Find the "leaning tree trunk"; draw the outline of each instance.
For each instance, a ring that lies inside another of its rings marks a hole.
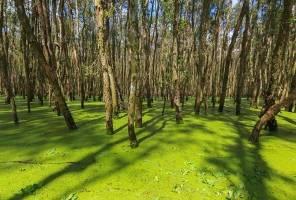
[[[282,110],[280,109],[287,106],[293,101],[296,96],[296,73],[295,73],[293,78],[292,87],[294,88],[286,98],[281,101],[281,102],[270,107],[268,111],[260,118],[255,125],[249,138],[250,141],[254,142],[258,142],[259,140],[259,135],[262,128],[264,124],[268,122],[270,120],[275,118],[276,114],[277,114]]]
[[[14,95],[12,90],[11,85],[9,81],[9,76],[7,67],[8,65],[7,59],[4,48],[4,44],[2,32],[3,26],[3,2],[4,1],[0,0],[0,73],[3,85],[5,88],[8,95],[9,100],[12,108],[12,112],[13,120],[15,124],[18,124],[18,119],[15,101],[14,99]]]
[[[47,40],[47,42],[42,44],[48,44],[47,49],[50,49],[52,54],[49,54],[50,58],[48,63],[43,52],[41,44],[38,42],[37,38],[32,31],[28,17],[26,16],[26,12],[24,8],[24,4],[22,0],[15,0],[15,5],[17,9],[17,14],[22,27],[31,46],[32,50],[36,57],[39,61],[42,66],[55,94],[60,107],[67,125],[70,130],[78,129],[76,125],[69,109],[66,103],[60,87],[58,81],[55,68],[56,64],[56,61],[54,57],[53,51],[53,47],[50,36],[50,30],[49,17],[45,15],[49,14],[48,10],[42,10],[43,8],[47,8],[47,6],[41,6],[41,2],[38,2],[38,7],[39,11],[42,15],[41,25],[47,29],[42,30],[43,40]]]
[[[224,105],[226,96],[229,72],[229,68],[232,60],[232,52],[234,48],[235,42],[236,44],[236,39],[238,35],[238,32],[240,28],[244,17],[248,9],[249,4],[247,2],[249,1],[245,0],[242,7],[241,12],[236,24],[231,41],[228,51],[226,59],[224,75],[223,79],[222,92],[221,92],[219,105],[218,112],[223,112]]]
[[[279,69],[281,65],[282,60],[283,61],[281,56],[285,42],[287,42],[289,35],[290,23],[287,22],[292,18],[292,14],[293,0],[285,0],[284,3],[284,9],[282,14],[282,18],[280,24],[279,33],[278,31],[278,36],[275,48],[274,48],[271,60],[270,76],[267,88],[264,95],[264,104],[265,102],[264,110],[263,114],[273,105],[275,104],[275,98],[276,94],[277,82],[280,77],[279,76]],[[276,119],[271,119],[274,120]]]
[[[108,36],[106,24],[105,24],[108,19],[107,18],[105,13],[107,10],[107,4],[105,1],[97,0],[95,2],[96,15],[97,17],[98,28],[98,32],[99,54],[99,59],[102,67],[103,75],[103,84],[104,98],[106,114],[106,133],[109,134],[113,134],[113,129],[112,110],[112,102],[110,88],[110,83],[108,71],[108,57],[107,44]]]
[[[275,115],[279,112],[281,108],[287,106],[292,102],[296,95],[296,89],[294,79],[295,81],[296,72],[294,75],[292,84],[292,88],[295,87],[291,92],[288,97],[283,100],[279,103],[274,105],[275,99],[275,90],[278,77],[277,74],[278,70],[277,68],[279,65],[281,56],[280,55],[285,41],[289,35],[289,25],[288,20],[291,19],[292,13],[293,0],[284,0],[284,8],[280,25],[277,42],[272,56],[271,70],[272,74],[270,77],[267,90],[265,95],[265,105],[263,115],[260,119],[255,125],[249,140],[255,142],[259,141],[259,136],[262,126],[267,122],[268,125],[271,126],[270,129],[275,129],[277,126],[275,118]]]

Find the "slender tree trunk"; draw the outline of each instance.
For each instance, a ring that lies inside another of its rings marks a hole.
[[[290,94],[296,87],[296,72],[295,70],[291,85],[290,90],[291,90]],[[291,101],[290,105],[289,103],[288,111],[291,112],[292,112],[293,108],[293,101]],[[295,108],[294,108],[296,111],[296,106],[295,104]],[[296,54],[295,57],[296,59]],[[296,63],[295,64],[296,66]],[[295,103],[296,104],[296,101]]]
[[[135,126],[137,128],[141,128],[142,126],[143,121],[142,116],[142,92],[143,84],[142,80],[138,80],[136,93],[135,106],[135,121],[136,119]]]
[[[220,100],[219,105],[218,112],[223,112],[224,105],[226,96],[229,72],[230,65],[232,61],[232,52],[234,48],[235,42],[236,44],[236,39],[238,35],[238,32],[240,28],[244,17],[248,9],[249,3],[248,5],[247,0],[244,0],[243,6],[241,10],[240,14],[235,27],[231,41],[226,58],[225,68],[223,80],[222,91],[220,96]]]
[[[113,59],[113,56],[111,56],[113,51],[111,51],[109,39],[109,28],[110,30],[109,20],[107,20],[106,23],[106,36],[107,40],[106,41],[106,45],[107,49],[105,50],[109,53],[107,54],[110,55],[108,61],[108,72],[110,83],[111,94],[112,102],[112,117],[114,118],[118,118],[119,113],[118,110],[118,95],[116,85],[116,79],[114,78],[114,74],[113,69],[111,65],[111,59]],[[115,64],[114,62],[113,65]]]
[[[245,27],[243,35],[243,39],[241,48],[240,63],[238,71],[237,85],[236,102],[236,115],[240,115],[241,101],[243,91],[245,83],[245,79],[242,77],[244,77],[247,65],[247,57],[249,49],[248,50],[249,44],[248,46],[249,34],[250,19],[249,12],[249,6],[246,6],[246,10],[245,12],[246,18]],[[249,4],[249,0],[246,0],[247,4]]]
[[[5,87],[12,109],[12,114],[13,120],[15,124],[18,124],[18,119],[16,106],[14,96],[9,79],[8,68],[8,63],[6,53],[4,49],[4,44],[2,31],[3,29],[3,12],[4,4],[3,0],[0,0],[0,75],[2,76],[1,78],[3,85]]]
[[[81,108],[83,109],[84,108],[85,98],[85,83],[83,71],[81,64],[80,54],[80,50],[79,43],[78,44],[79,38],[80,40],[79,29],[79,19],[78,17],[74,18],[73,13],[72,15],[72,10],[73,8],[69,5],[71,5],[70,0],[68,0],[68,5],[70,9],[70,11],[69,13],[71,17],[70,18],[70,24],[71,37],[73,42],[72,44],[74,60],[75,62],[75,66],[78,74],[79,88],[79,92],[81,104]],[[78,0],[75,0],[75,8],[76,8],[75,12],[76,17],[79,13],[78,12]],[[75,28],[75,24],[74,19],[77,19],[76,20],[76,29]],[[74,40],[78,40],[78,41],[73,41]]]
[[[28,40],[29,41],[34,54],[41,64],[48,79],[56,96],[58,102],[60,106],[62,112],[64,116],[65,121],[69,129],[72,130],[77,129],[76,125],[69,109],[66,103],[60,87],[58,81],[55,68],[56,64],[54,57],[53,51],[53,47],[51,41],[49,31],[50,33],[50,26],[47,20],[50,18],[46,17],[49,11],[44,10],[40,10],[39,13],[45,15],[42,17],[41,24],[47,28],[41,32],[48,31],[45,33],[43,33],[43,39],[47,40],[47,42],[42,44],[50,44],[47,47],[49,55],[51,55],[51,59],[49,59],[49,63],[46,59],[41,46],[36,37],[33,33],[27,16],[24,7],[22,0],[15,0],[15,4],[17,11],[18,17],[22,27],[24,30]],[[39,3],[39,9],[41,9],[40,1]],[[42,6],[42,7],[46,8],[46,6]],[[47,19],[45,22],[45,18]]]
[[[99,57],[101,65],[103,72],[103,84],[104,98],[106,114],[106,133],[109,134],[113,134],[113,130],[112,109],[112,100],[110,88],[110,81],[108,71],[108,63],[109,65],[108,59],[110,58],[107,49],[108,42],[107,41],[109,40],[108,35],[107,25],[106,23],[108,19],[106,15],[107,9],[108,6],[106,1],[102,0],[96,0],[95,3],[96,14],[97,18],[98,28],[98,33],[99,53]]]
[[[129,0],[129,38],[130,42],[131,60],[131,76],[130,89],[128,109],[128,132],[130,143],[131,148],[134,148],[138,146],[138,142],[136,136],[134,127],[135,109],[136,94],[137,84],[137,77],[139,70],[139,43],[138,22],[138,1],[136,0]]]
[[[201,21],[199,29],[199,54],[198,52],[199,57],[197,77],[198,82],[197,83],[196,100],[196,104],[195,113],[199,115],[200,109],[200,105],[202,101],[202,100],[207,101],[206,97],[202,97],[207,95],[206,94],[205,88],[206,84],[207,69],[207,53],[208,47],[206,39],[207,35],[208,24],[210,8],[211,1],[207,0],[203,0],[203,4],[201,17]],[[205,103],[205,111],[207,111],[207,102],[203,102]]]
[[[215,107],[217,95],[218,72],[219,68],[217,67],[218,65],[218,57],[217,55],[218,47],[220,39],[220,27],[222,11],[222,7],[225,2],[225,0],[223,0],[220,4],[219,2],[217,13],[215,18],[216,22],[214,29],[213,45],[212,60],[212,64],[209,66],[212,66],[213,70],[212,81],[212,103],[213,107]]]
[[[26,84],[25,85],[27,97],[27,106],[28,112],[29,114],[31,110],[30,103],[32,101],[31,92],[31,83],[30,85],[31,77],[30,79],[31,70],[29,66],[29,44],[27,44],[27,41],[25,37],[25,34],[22,30],[21,36],[22,40],[23,52],[23,60],[25,69],[25,73],[26,81],[25,79]]]
[[[173,99],[176,115],[176,122],[177,124],[181,124],[185,123],[183,121],[182,111],[180,103],[180,82],[179,80],[177,71],[178,67],[178,54],[179,56],[178,50],[179,46],[178,39],[178,23],[179,19],[180,7],[181,1],[179,0],[175,0],[174,7],[174,12],[173,31],[173,44],[172,55],[173,53],[172,62],[173,62],[172,67],[172,76],[173,90],[173,95],[174,101]]]

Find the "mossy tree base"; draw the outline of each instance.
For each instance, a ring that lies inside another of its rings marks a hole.
[[[133,124],[130,124],[128,127],[128,131],[130,143],[130,147],[133,148],[139,147],[138,146],[138,142],[136,137],[135,130]]]

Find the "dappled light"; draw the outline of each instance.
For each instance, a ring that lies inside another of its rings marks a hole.
[[[33,112],[27,113],[24,99],[17,99],[20,124],[15,127],[8,117],[9,113],[1,112],[0,139],[0,164],[2,181],[0,195],[0,199],[25,199],[48,198],[60,199],[71,194],[79,199],[158,199],[193,199],[197,196],[204,198],[219,199],[234,197],[246,199],[275,199],[296,198],[296,194],[293,187],[296,183],[293,165],[296,161],[295,153],[296,131],[293,121],[293,114],[284,111],[277,117],[280,125],[278,131],[270,135],[267,130],[262,130],[261,144],[252,144],[247,139],[260,111],[259,109],[242,108],[242,115],[234,116],[235,106],[226,98],[226,106],[231,111],[217,114],[216,109],[210,107],[208,115],[201,114],[197,117],[192,109],[193,99],[185,103],[183,110],[185,125],[176,125],[174,117],[174,110],[167,107],[165,116],[161,115],[162,103],[160,99],[155,101],[153,108],[144,108],[143,127],[136,129],[139,145],[137,149],[130,149],[127,138],[126,116],[124,112],[119,114],[119,119],[115,120],[114,127],[115,134],[111,136],[104,133],[104,110],[103,103],[90,101],[85,103],[85,109],[75,109],[80,106],[78,101],[70,102],[69,106],[77,122],[79,129],[72,133],[64,126],[62,118],[55,115],[49,107],[41,107],[33,100],[31,108]],[[8,106],[1,104],[0,109],[5,110]],[[247,105],[247,101],[243,99],[242,104]]]

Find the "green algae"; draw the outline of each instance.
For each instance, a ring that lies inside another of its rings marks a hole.
[[[257,115],[260,110],[242,108],[241,116],[235,116],[235,107],[230,100],[226,101],[228,112],[218,113],[216,108],[210,108],[208,116],[201,114],[196,116],[192,108],[193,104],[193,99],[185,103],[183,108],[184,124],[177,125],[174,118],[174,109],[166,108],[164,117],[161,115],[162,107],[162,100],[156,100],[152,108],[144,108],[143,127],[136,129],[139,145],[136,149],[130,149],[127,130],[127,116],[125,112],[120,113],[119,118],[114,121],[114,135],[105,135],[105,129],[104,106],[102,102],[86,102],[85,109],[80,109],[80,101],[68,102],[69,106],[79,130],[69,132],[62,116],[58,117],[48,106],[40,107],[36,99],[31,105],[31,113],[27,113],[25,100],[17,98],[17,105],[20,122],[17,126],[13,124],[9,105],[0,104],[0,199],[65,199],[69,198],[86,199],[239,199],[296,199],[296,193],[294,189],[296,178],[295,168],[296,164],[296,126],[296,114],[283,111],[277,118],[279,126],[278,132],[271,132],[262,130],[259,144],[249,143],[248,138],[253,126],[258,119]],[[21,191],[25,188],[29,189],[27,193]],[[36,185],[41,187],[34,187],[32,194],[30,189]],[[248,102],[244,99],[243,103],[247,106]],[[2,95],[0,102],[5,102]]]

